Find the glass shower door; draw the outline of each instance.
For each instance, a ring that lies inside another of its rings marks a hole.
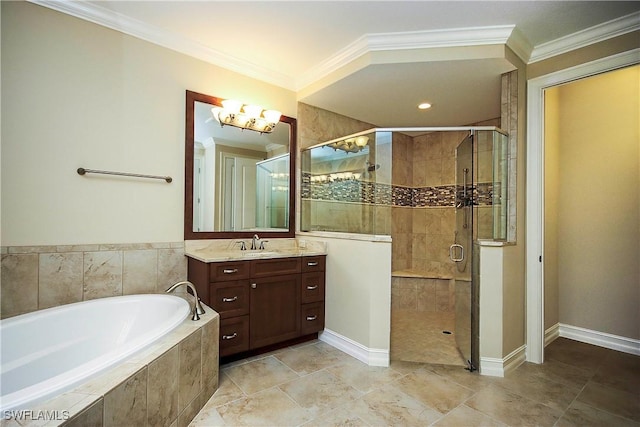
[[[472,271],[473,261],[474,217],[473,213],[474,203],[474,148],[473,133],[470,133],[458,146],[456,150],[456,227],[454,233],[454,242],[450,247],[450,258],[455,264],[455,316],[456,324],[455,333],[456,343],[470,371],[477,367],[478,356],[477,339],[472,338],[477,334],[477,312],[476,295]]]

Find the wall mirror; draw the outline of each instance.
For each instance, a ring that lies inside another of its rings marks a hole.
[[[185,209],[184,230],[185,240],[225,238],[247,238],[257,233],[262,237],[295,237],[295,173],[296,119],[283,115],[272,133],[261,133],[221,124],[212,116],[212,107],[221,106],[222,98],[186,91],[185,162]]]

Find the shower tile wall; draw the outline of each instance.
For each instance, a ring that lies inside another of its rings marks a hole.
[[[412,218],[411,193],[400,190],[393,193],[397,195],[391,208],[392,264],[392,271],[410,269],[413,252],[412,243]],[[399,133],[394,133],[392,143],[392,184],[403,189],[410,189],[413,184],[413,138]],[[399,195],[404,195],[400,201]]]
[[[373,124],[363,122],[325,110],[302,103],[298,103],[297,119],[298,125],[298,160],[300,160],[299,151],[308,147],[343,136],[374,128]],[[362,208],[357,205],[350,205],[342,203],[314,203],[315,209],[311,209],[309,199],[301,199],[301,195],[305,190],[297,187],[297,196],[301,203],[300,211],[300,224],[324,224],[327,229],[345,230],[349,227],[357,228],[366,222],[361,220]],[[299,182],[305,185],[304,177],[301,175]],[[303,164],[301,170],[308,170]],[[364,214],[369,214],[365,209]]]
[[[399,310],[417,312],[449,312],[451,313],[455,311],[455,281],[452,279],[439,279],[400,277],[392,277],[392,310]]]
[[[5,318],[41,309],[97,298],[122,295],[162,292],[177,281],[186,280],[187,274],[187,263],[184,254],[184,241],[171,243],[111,244],[82,245],[2,247],[1,266],[1,317]]]

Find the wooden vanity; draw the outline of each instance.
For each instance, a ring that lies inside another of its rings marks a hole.
[[[220,358],[263,348],[320,332],[324,329],[325,267],[326,255],[314,255],[312,256],[299,256],[206,262],[188,257],[188,279],[196,286],[198,294],[202,301],[220,314]]]

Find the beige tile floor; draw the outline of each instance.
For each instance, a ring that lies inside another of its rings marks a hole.
[[[413,310],[403,310],[393,309],[391,315],[391,327],[390,356],[392,360],[451,365],[466,366],[465,360],[458,349],[455,337],[455,312],[421,312]],[[452,334],[444,334],[443,331],[448,331]]]
[[[497,426],[640,426],[640,357],[613,351],[563,338],[559,338],[546,348],[544,365],[526,363],[505,378],[487,377],[468,372],[458,366],[404,362],[393,362],[389,368],[370,367],[322,342],[316,341],[227,365],[221,367],[220,388],[192,422],[191,426]]]

